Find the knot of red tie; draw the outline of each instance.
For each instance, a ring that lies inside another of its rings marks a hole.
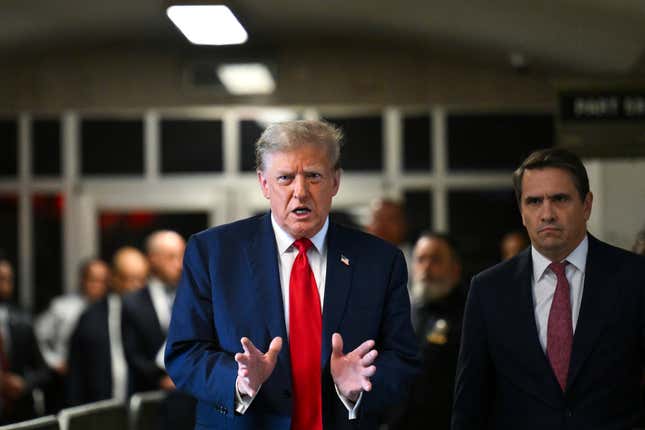
[[[559,263],[557,262],[553,262],[549,265],[549,269],[558,277],[563,276],[565,276],[565,272],[566,266],[569,262],[565,260],[565,261]]]
[[[296,240],[293,244],[293,246],[297,248],[299,252],[307,252],[310,247],[312,246],[312,242],[307,238],[303,238]]]

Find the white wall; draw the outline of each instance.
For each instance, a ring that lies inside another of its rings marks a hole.
[[[589,176],[591,190],[594,195],[594,201],[591,218],[589,222],[589,231],[600,239],[617,246],[628,249],[632,247],[636,233],[645,226],[645,159],[618,159],[614,160],[585,160]]]

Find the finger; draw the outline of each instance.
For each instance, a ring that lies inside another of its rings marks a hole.
[[[374,347],[375,343],[374,341],[370,339],[364,342],[355,349],[352,353],[356,354],[360,357],[362,357],[366,354]]]
[[[371,382],[367,379],[363,379],[365,380],[361,381],[361,385],[364,391],[368,392],[371,391],[372,386]]]
[[[339,357],[343,355],[343,341],[342,336],[338,333],[334,333],[332,336],[332,355],[335,357]]]
[[[360,361],[360,363],[364,366],[368,366],[372,364],[375,360],[377,358],[378,354],[377,350],[373,349],[363,356],[363,357]]]
[[[251,341],[251,340],[246,337],[242,337],[244,338],[241,338],[241,343],[245,353],[255,355],[262,355],[262,352],[258,350],[255,346]]]
[[[376,371],[376,366],[370,366],[361,370],[361,375],[365,377],[370,377],[374,375]]]
[[[268,360],[272,362],[275,362],[280,351],[282,347],[282,341],[281,337],[275,337],[271,342],[269,346],[269,348],[266,354]]]
[[[238,371],[238,376],[244,378],[248,377],[249,373],[249,372],[248,368],[239,368]]]
[[[248,354],[243,354],[239,352],[234,356],[235,361],[238,365],[239,366],[244,367],[248,366],[250,361],[251,361],[251,357],[248,356]]]

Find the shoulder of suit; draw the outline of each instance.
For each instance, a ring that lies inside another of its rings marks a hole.
[[[490,282],[498,284],[506,281],[515,275],[520,268],[520,265],[526,265],[527,270],[533,265],[527,264],[531,258],[530,247],[512,258],[508,260],[500,262],[490,267],[483,270],[473,277],[473,284],[477,282]]]
[[[402,252],[399,248],[384,240],[368,233],[354,228],[348,227],[333,223],[331,223],[329,228],[335,230],[333,234],[337,234],[348,246],[352,246],[360,248],[362,250],[368,249],[373,253],[397,254]]]
[[[634,267],[635,269],[645,273],[645,256],[639,255],[632,252],[612,245],[592,237],[590,237],[590,248],[589,252],[600,252],[600,258],[612,258],[622,264],[625,264]]]
[[[215,240],[217,239],[221,240],[229,238],[239,241],[246,239],[253,235],[261,224],[268,221],[264,218],[270,216],[267,214],[262,214],[248,218],[221,225],[210,228],[199,232],[192,235],[190,240],[193,240],[199,242]]]

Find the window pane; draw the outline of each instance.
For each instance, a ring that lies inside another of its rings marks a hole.
[[[151,233],[157,230],[164,229],[174,230],[187,239],[193,234],[208,228],[208,214],[204,212],[168,212],[136,211],[122,212],[102,211],[99,216],[100,240],[100,257],[109,262],[117,248],[128,245],[136,247],[143,251],[145,238]]]
[[[49,195],[35,194],[32,199],[33,207],[34,254],[35,269],[34,274],[35,296],[35,312],[38,313],[46,308],[53,297],[62,294],[62,268],[63,264],[62,251],[62,217],[64,201],[61,195]]]
[[[341,128],[345,137],[341,153],[341,165],[345,170],[356,171],[382,171],[383,163],[382,118],[379,116],[371,116],[369,117],[353,117],[349,118],[331,117],[327,117],[326,120]]]
[[[255,143],[263,131],[263,127],[256,121],[250,120],[241,120],[240,125],[241,160],[241,170],[247,172],[249,171],[254,172],[256,167],[255,164]]]
[[[17,264],[18,260],[18,201],[16,195],[6,194],[0,194],[0,255],[9,260],[13,267],[16,292],[15,290],[13,293],[12,299],[15,303],[19,294],[17,290],[20,284],[18,278],[19,272]]]
[[[449,168],[453,170],[470,170],[493,169],[514,170],[532,150],[554,146],[554,118],[550,114],[455,114],[448,117],[448,138]]]
[[[2,150],[2,156],[0,156],[0,177],[16,178],[17,174],[17,126],[15,120],[5,119],[0,119],[0,147]]]
[[[409,191],[404,193],[405,203],[405,210],[408,227],[407,241],[412,247],[421,233],[426,230],[432,230],[432,221],[431,217],[432,209],[431,191],[427,190],[420,191]]]
[[[432,132],[429,114],[413,116],[405,117],[403,123],[403,140],[404,146],[403,163],[405,171],[427,171],[431,170],[432,163],[431,140]]]
[[[222,135],[222,121],[210,120],[163,120],[161,126],[161,170],[165,173],[188,172],[214,172],[223,170]]]
[[[60,151],[61,147],[60,136],[60,120],[55,120],[37,119],[32,122],[32,169],[34,175],[41,176],[53,175],[58,176],[61,172],[61,158]]]
[[[143,174],[143,124],[141,120],[102,120],[84,120],[81,125],[82,175],[114,175]]]
[[[484,269],[493,265],[500,261],[499,243],[505,233],[523,228],[520,215],[515,200],[515,196],[512,190],[466,190],[449,192],[449,214],[450,230],[459,248],[464,268],[464,280]]]

